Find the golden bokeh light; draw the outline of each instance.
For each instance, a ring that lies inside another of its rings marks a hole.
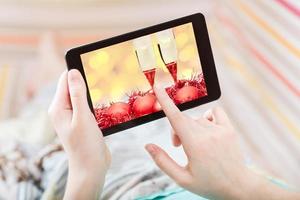
[[[87,79],[88,85],[90,88],[94,88],[94,87],[96,84],[99,78],[97,74],[95,73],[90,73],[92,74],[88,74],[90,75],[86,77]]]
[[[110,98],[109,98],[111,102],[117,102],[121,101],[123,96],[124,96],[125,92],[125,90],[124,85],[120,82],[115,82],[111,85],[110,90]]]
[[[128,99],[127,94],[137,90],[147,92],[151,87],[140,67],[139,64],[132,41],[128,41],[87,53],[81,55],[82,61],[84,66],[92,100],[94,106],[101,104],[107,104],[111,102],[125,101]],[[178,56],[177,64],[178,68],[178,78],[189,78],[196,72],[201,72],[201,67],[199,58],[197,54],[197,47],[195,41],[193,29],[191,23],[172,28],[175,37]],[[173,80],[169,72],[162,59],[159,51],[157,38],[153,35],[151,35],[152,46],[155,54],[156,66],[152,67],[163,69],[163,78],[165,86],[173,84]]]
[[[191,77],[193,74],[193,69],[189,68],[184,68],[186,69],[181,70],[180,74],[181,78],[185,79]]]
[[[94,55],[90,57],[89,62],[89,66],[94,69],[98,69],[102,67],[102,66],[107,64],[110,58],[109,54],[105,51],[103,50],[99,50],[101,51],[96,51],[98,52]]]
[[[183,62],[187,62],[188,61],[195,56],[195,52],[196,50],[195,45],[191,44],[188,45],[179,52],[179,60]]]
[[[176,38],[176,40],[178,48],[181,48],[188,42],[189,38],[187,33],[183,32],[181,34],[180,32]]]
[[[100,89],[95,88],[90,90],[90,94],[91,98],[95,101],[99,101],[102,96],[102,93]]]
[[[124,68],[126,69],[123,69],[131,73],[134,73],[138,71],[137,69],[138,68],[132,67],[137,65],[137,63],[136,58],[137,57],[130,55],[126,57],[124,63]]]

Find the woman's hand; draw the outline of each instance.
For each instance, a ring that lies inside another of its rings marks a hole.
[[[102,134],[88,105],[86,93],[86,87],[83,78],[78,70],[70,70],[69,72],[65,71],[61,76],[58,84],[56,93],[52,103],[49,109],[49,114],[54,127],[68,157],[69,167],[69,171],[67,187],[65,195],[65,199],[95,199],[99,198],[101,190],[103,186],[106,173],[110,164],[110,153],[106,145]]]
[[[205,114],[205,116],[195,120],[181,113],[165,91],[164,89],[155,87],[154,90],[158,100],[170,123],[173,129],[172,134],[173,145],[178,146],[182,145],[188,161],[187,166],[180,166],[162,149],[156,145],[152,144],[147,144],[146,149],[151,155],[155,162],[161,169],[181,186],[192,192],[211,199],[274,199],[279,199],[283,197],[287,199],[293,199],[295,194],[290,194],[283,190],[277,187],[255,174],[245,166],[243,156],[239,146],[238,138],[232,125],[225,112],[219,107],[213,109]]]
[[[180,112],[179,110],[169,97],[165,90],[160,88],[154,88],[156,96],[170,123],[174,130],[172,132],[172,139],[174,146],[178,146],[182,145],[188,160],[186,167],[179,166],[174,160],[170,158],[166,152],[159,147],[153,144],[146,145],[146,149],[152,156],[157,165],[167,174],[180,185],[188,190],[206,197],[213,198],[219,198],[230,188],[234,185],[240,185],[241,177],[248,173],[244,163],[243,157],[239,148],[238,139],[230,122],[224,111],[220,108],[215,108],[205,117],[201,117],[195,120]]]

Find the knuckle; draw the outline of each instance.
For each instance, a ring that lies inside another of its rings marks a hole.
[[[79,97],[83,95],[85,91],[85,85],[80,83],[74,83],[70,85],[70,95],[74,96]]]
[[[154,157],[155,162],[158,166],[162,166],[164,162],[164,158],[162,154],[161,153],[157,153]]]
[[[82,91],[80,90],[82,90],[80,86],[77,86],[73,88],[71,95],[74,97],[81,97],[82,95]]]

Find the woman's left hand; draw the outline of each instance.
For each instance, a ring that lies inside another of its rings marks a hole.
[[[88,105],[86,93],[86,87],[83,78],[78,70],[70,70],[69,72],[65,71],[61,76],[58,84],[56,93],[52,103],[49,109],[49,114],[54,127],[68,157],[69,167],[68,182],[64,199],[98,199],[103,186],[106,173],[109,167],[111,158],[110,153],[104,141],[102,133],[97,125],[96,121]]]

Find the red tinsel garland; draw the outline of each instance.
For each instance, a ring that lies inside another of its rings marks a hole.
[[[138,114],[134,112],[133,105],[137,98],[142,97],[143,97],[149,93],[154,94],[152,90],[150,90],[146,92],[138,91],[134,91],[129,94],[128,95],[128,100],[129,101],[124,104],[128,104],[130,109],[128,113],[122,113],[118,115],[118,117],[114,116],[108,112],[109,107],[113,105],[115,103],[112,103],[108,106],[106,106],[102,105],[96,108],[95,109],[95,116],[99,127],[102,128],[107,128],[117,124],[125,122],[141,116],[140,113]],[[192,86],[198,89],[198,93],[192,97],[195,99],[195,97],[199,98],[203,96],[207,95],[206,86],[203,78],[203,74],[199,74],[197,75],[193,75],[190,79],[186,79],[178,80],[174,85],[167,88],[166,87],[166,91],[175,104],[183,103],[183,102],[176,100],[176,93],[182,88],[186,86]],[[157,105],[153,105],[153,113],[157,111],[158,110],[154,107],[157,107]]]

